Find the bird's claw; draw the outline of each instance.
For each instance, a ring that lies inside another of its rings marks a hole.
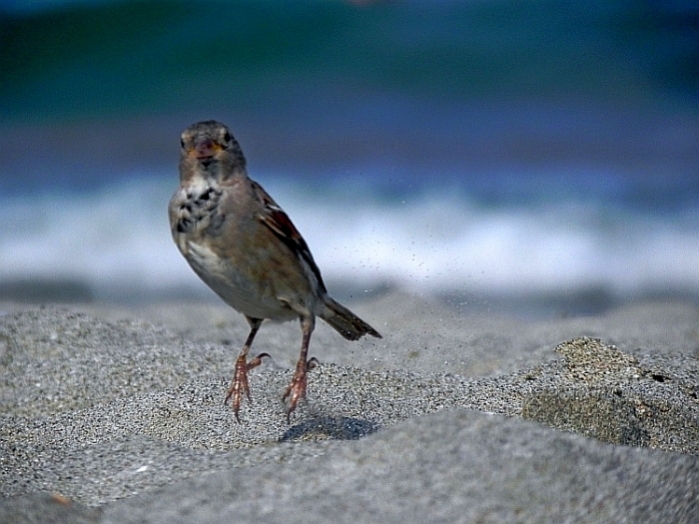
[[[306,397],[307,379],[307,372],[313,369],[319,365],[319,361],[314,357],[306,361],[298,361],[294,375],[282,398],[283,403],[288,403],[286,411],[287,419],[287,423],[290,423],[290,417],[292,413],[296,408],[298,402]]]
[[[227,393],[224,403],[225,405],[232,397],[232,406],[236,420],[240,423],[239,412],[242,397],[243,393],[251,403],[252,399],[250,392],[248,378],[248,372],[262,363],[262,358],[270,356],[266,353],[261,353],[247,363],[245,355],[240,355],[236,361],[232,383]]]

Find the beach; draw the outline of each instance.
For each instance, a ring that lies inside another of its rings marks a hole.
[[[281,398],[297,356],[301,333],[296,323],[263,325],[252,351],[272,355],[251,373],[252,402],[244,401],[238,424],[224,400],[235,359],[248,330],[243,317],[219,302],[195,300],[124,305],[99,303],[61,305],[2,303],[0,322],[0,379],[2,470],[0,481],[0,522],[538,522],[695,522],[699,515],[699,308],[689,301],[635,301],[593,316],[530,318],[447,303],[429,297],[388,290],[373,297],[347,304],[380,331],[384,338],[350,343],[320,322],[312,339],[310,353],[321,363],[310,372],[308,397],[287,422]]]
[[[233,2],[38,0],[0,5],[0,116],[0,364],[0,523],[193,523],[258,522],[693,523],[699,522],[699,92],[697,53],[699,8],[691,2],[386,2],[248,1]],[[288,420],[282,399],[300,353],[299,322],[261,325],[250,355],[269,354],[250,374],[251,399],[242,401],[239,423],[225,399],[249,325],[200,280],[172,241],[167,205],[178,186],[182,130],[211,118],[226,124],[244,151],[248,173],[286,213],[308,246],[330,294],[384,336],[348,342],[319,319],[311,342],[307,397]]]

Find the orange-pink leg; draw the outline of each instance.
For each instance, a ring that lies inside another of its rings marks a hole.
[[[252,401],[249,386],[247,373],[252,369],[260,365],[262,361],[262,358],[269,355],[265,353],[261,353],[248,362],[247,356],[255,336],[262,323],[262,319],[257,319],[246,317],[250,325],[251,329],[243,347],[236,361],[232,384],[227,393],[224,403],[227,403],[232,397],[232,405],[236,420],[240,423],[239,414],[239,410],[243,394],[247,397],[249,401]]]
[[[289,423],[291,414],[296,408],[298,402],[306,397],[307,377],[307,372],[314,367],[316,363],[316,359],[307,360],[308,349],[311,336],[314,329],[315,319],[313,316],[301,317],[302,338],[302,342],[299,360],[296,365],[294,375],[282,398],[286,404],[288,398],[287,413],[287,420]]]

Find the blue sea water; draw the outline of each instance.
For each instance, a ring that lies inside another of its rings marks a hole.
[[[699,297],[699,10],[690,2],[518,2],[514,1],[294,2],[57,1],[5,3],[0,9],[0,132],[0,295],[31,298],[59,294],[127,301],[209,293],[181,258],[170,238],[165,207],[176,186],[179,132],[195,120],[217,118],[229,124],[247,154],[250,173],[285,208],[309,244],[331,290],[358,296],[391,286],[478,303],[550,300],[576,312],[646,296]]]

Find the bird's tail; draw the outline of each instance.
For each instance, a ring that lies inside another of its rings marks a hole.
[[[349,310],[331,298],[326,296],[324,303],[325,307],[320,317],[324,320],[344,337],[349,340],[357,340],[364,335],[368,334],[378,338],[382,338],[380,334],[372,327]]]

